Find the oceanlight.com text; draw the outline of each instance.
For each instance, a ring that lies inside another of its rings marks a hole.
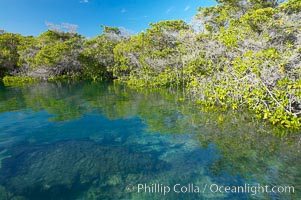
[[[125,188],[127,192],[148,193],[161,194],[165,196],[170,193],[188,193],[186,194],[193,193],[197,193],[230,194],[241,194],[245,193],[249,194],[253,196],[262,193],[295,193],[295,186],[281,185],[277,186],[256,184],[250,185],[252,184],[247,184],[236,186],[213,184],[208,184],[198,185],[193,183],[185,184],[179,184],[179,183],[172,185],[162,184],[158,183],[150,184],[144,184],[140,183],[136,185],[129,185]]]

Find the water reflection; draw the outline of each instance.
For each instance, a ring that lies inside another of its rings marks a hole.
[[[118,84],[102,84],[79,82],[75,83],[41,83],[24,87],[0,87],[0,160],[1,164],[0,175],[0,199],[197,199],[298,199],[301,195],[301,179],[300,136],[296,134],[281,138],[275,136],[279,130],[268,126],[258,121],[246,112],[232,113],[202,112],[188,102],[177,100],[182,98],[182,93],[173,90],[137,91]],[[125,190],[129,184],[135,186],[141,182],[149,185],[158,183],[171,186],[177,183],[184,185],[191,183],[200,186],[213,184],[228,185],[260,184],[265,185],[295,185],[295,193],[277,194],[226,194],[212,193],[208,190],[201,193],[170,193],[165,196],[159,193],[139,193],[135,191],[129,192]]]

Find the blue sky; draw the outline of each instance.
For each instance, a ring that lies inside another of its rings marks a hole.
[[[61,24],[66,23],[78,25],[78,32],[83,35],[88,37],[92,37],[101,33],[100,24],[111,26],[122,27],[137,33],[147,28],[149,23],[163,20],[174,19],[182,19],[189,22],[196,13],[199,6],[210,6],[215,5],[215,0],[0,0],[0,28],[9,32],[20,33],[24,35],[38,35],[48,29],[45,23]]]

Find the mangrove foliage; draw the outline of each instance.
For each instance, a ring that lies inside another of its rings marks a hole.
[[[114,27],[102,26],[103,34],[90,39],[84,37],[72,31],[54,30],[49,30],[36,37],[22,35],[0,31],[0,74],[5,84],[12,85],[14,81],[18,84],[33,82],[37,79],[45,80],[80,79],[96,81],[117,79],[125,82],[134,87],[182,87],[184,92],[197,103],[207,108],[214,108],[218,107],[225,110],[249,109],[259,118],[281,127],[290,128],[301,128],[301,23],[301,2],[297,0],[282,1],[272,0],[217,0],[217,6],[200,8],[190,25],[181,20],[170,20],[151,23],[149,29],[134,35],[130,35]]]

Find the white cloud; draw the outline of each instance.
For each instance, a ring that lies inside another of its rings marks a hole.
[[[59,32],[67,32],[76,33],[79,26],[75,24],[65,23],[66,22],[59,24],[55,24],[51,22],[45,22],[45,25],[49,28],[47,29]]]
[[[121,13],[123,13],[127,12],[127,11],[124,7],[121,11]]]
[[[170,13],[173,9],[175,7],[169,7],[165,12],[166,14]]]
[[[185,12],[189,10],[190,8],[190,6],[188,4],[184,9]]]
[[[131,30],[132,29],[127,29],[127,28],[120,26],[122,27],[118,27],[121,33],[121,35],[126,36],[124,37],[128,37],[135,34],[135,31]]]
[[[67,31],[72,33],[76,33],[79,26],[75,24],[66,23],[62,23],[61,25],[62,29],[68,30]]]
[[[89,0],[80,0],[80,3],[89,3]]]

